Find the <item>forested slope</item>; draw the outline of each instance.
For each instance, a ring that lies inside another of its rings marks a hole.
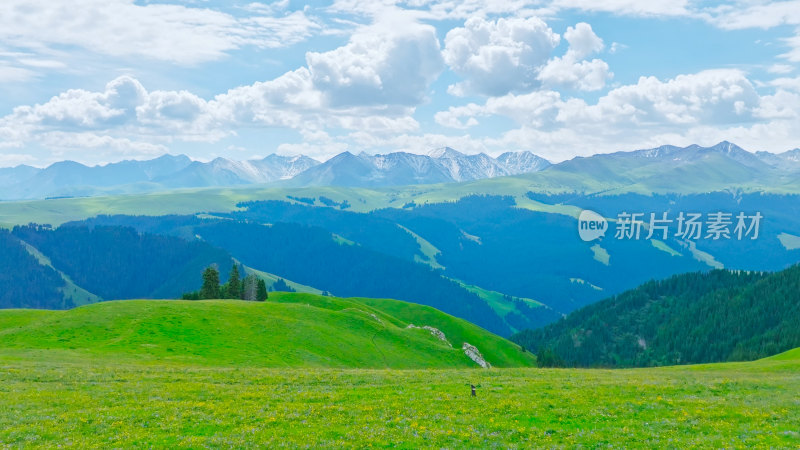
[[[545,353],[552,364],[572,366],[644,366],[748,360],[766,357],[800,346],[800,266],[794,266],[776,273],[725,271],[719,270],[678,275],[662,281],[651,281],[637,288],[578,310],[558,322],[537,330],[527,330],[513,336],[512,340],[535,352]]]

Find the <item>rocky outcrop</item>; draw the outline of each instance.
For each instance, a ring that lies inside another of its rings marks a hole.
[[[470,344],[465,342],[462,347],[462,349],[467,357],[468,357],[483,368],[491,368],[491,364],[484,359],[478,348]]]
[[[434,327],[428,326],[424,326],[420,327],[413,324],[410,324],[405,328],[409,329],[413,328],[420,329],[424,329],[429,331],[433,336],[446,343],[452,347],[452,346],[442,331]]]

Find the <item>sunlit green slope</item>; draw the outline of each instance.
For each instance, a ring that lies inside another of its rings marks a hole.
[[[0,310],[0,353],[24,355],[47,355],[83,359],[117,360],[121,362],[166,362],[257,367],[416,368],[478,367],[462,350],[463,341],[476,346],[488,362],[499,367],[518,367],[531,365],[534,359],[514,344],[464,321],[424,306],[388,300],[343,299],[306,294],[272,293],[269,302],[217,301],[162,301],[142,300],[99,303],[65,311]],[[448,342],[443,341],[424,329],[407,328],[412,316],[416,326],[432,326],[444,332]]]

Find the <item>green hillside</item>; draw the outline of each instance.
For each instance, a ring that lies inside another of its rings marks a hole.
[[[416,368],[479,367],[460,349],[464,341],[475,345],[492,365],[502,367],[530,366],[534,358],[513,344],[464,321],[427,307],[388,300],[343,299],[306,294],[273,293],[268,302],[218,301],[164,301],[142,300],[105,302],[63,311],[0,310],[0,353],[15,355],[59,355],[76,359],[87,358],[134,362],[188,363],[209,366],[383,368]],[[414,317],[416,326],[432,326],[443,330],[449,342],[443,342],[424,329],[407,328],[409,317]]]
[[[776,273],[748,272],[719,270],[678,275],[662,281],[652,281],[634,289],[575,311],[562,320],[540,329],[524,331],[513,336],[512,340],[535,352],[552,350],[554,358],[553,364],[572,366],[646,366],[753,360],[777,354],[800,346],[800,264]]]

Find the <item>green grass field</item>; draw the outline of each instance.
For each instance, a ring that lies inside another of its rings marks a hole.
[[[633,447],[797,448],[800,444],[800,365],[796,359],[693,367],[627,370],[517,369],[389,370],[353,369],[272,369],[233,367],[202,367],[181,364],[119,363],[112,360],[69,360],[47,352],[2,353],[0,357],[0,445],[55,447],[196,447],[289,446],[332,447],[396,446],[405,448],[602,446]],[[470,397],[468,383],[480,384],[477,398]]]
[[[475,344],[494,365],[524,365],[532,360],[507,341],[430,308],[396,301],[365,299],[339,299],[306,294],[273,294],[269,303],[210,301],[202,302],[132,301],[103,303],[65,311],[0,310],[0,447],[94,448],[135,447],[234,447],[257,446],[450,448],[477,447],[726,447],[798,448],[800,436],[800,349],[758,362],[627,370],[504,368],[480,369],[424,330],[404,328],[407,322],[437,326],[453,344],[465,340]],[[379,329],[373,313],[388,330],[380,341],[383,356],[376,353],[373,341],[363,338]],[[479,385],[477,397],[470,397],[469,383]]]

